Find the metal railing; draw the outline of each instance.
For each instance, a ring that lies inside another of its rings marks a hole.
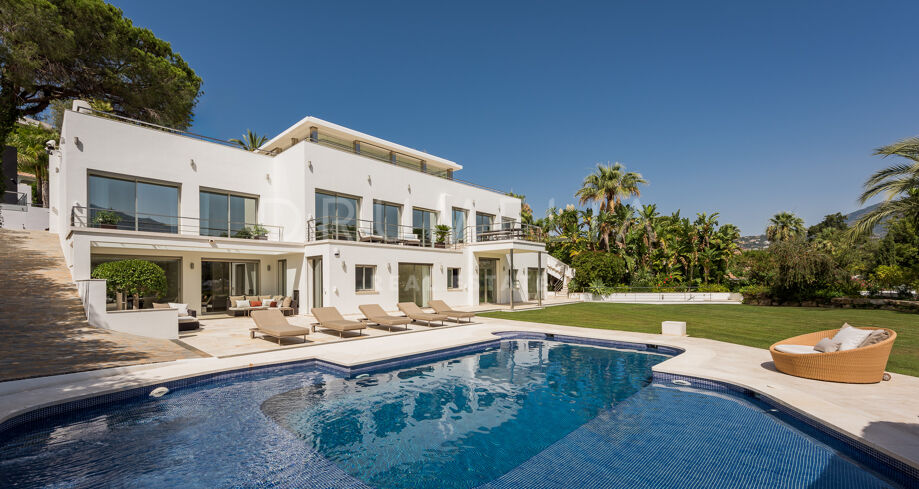
[[[79,228],[92,228],[176,234],[277,241],[283,241],[283,227],[240,221],[215,221],[206,219],[189,217],[137,212],[130,213],[111,209],[89,208],[82,206],[73,206],[71,214],[71,226]]]
[[[219,144],[244,151],[248,151],[266,155],[273,155],[273,152],[257,149],[248,150],[233,142],[164,126],[131,118],[107,112],[97,110],[83,106],[78,106],[77,113],[85,113],[99,117],[112,119],[129,124],[148,128],[200,140]]]
[[[28,196],[25,192],[8,191],[4,191],[0,203],[11,206],[18,206],[23,208],[23,212],[30,204]],[[33,206],[36,203],[30,202]]]
[[[541,228],[521,223],[487,226],[470,226],[463,229],[458,235],[452,227],[449,231],[439,231],[435,228],[426,228],[397,224],[383,223],[360,219],[338,218],[315,218],[307,221],[307,241],[335,240],[447,248],[457,248],[469,243],[511,240],[519,240],[535,242],[545,242],[545,236]]]
[[[387,223],[376,222],[368,220],[340,218],[315,218],[307,221],[307,241],[331,240],[354,241],[372,243],[394,244],[410,246],[445,248],[456,248],[459,244],[455,238],[452,229],[448,232],[440,232],[434,228],[427,228]]]

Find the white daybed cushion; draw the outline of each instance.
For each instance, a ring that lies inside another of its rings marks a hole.
[[[847,322],[843,326],[832,339],[835,342],[840,343],[839,351],[845,351],[855,349],[871,334],[871,330],[864,330],[850,326]]]
[[[178,322],[193,322],[197,321],[197,319],[193,317],[189,316],[181,316],[178,318]]]
[[[794,354],[809,354],[820,353],[811,346],[803,345],[797,345],[786,344],[782,345],[778,345],[774,348],[780,352]]]
[[[241,309],[250,307],[249,305],[249,301],[247,300],[239,300],[237,301],[236,302],[236,308],[240,308]]]
[[[188,316],[188,306],[187,304],[175,303],[168,303],[169,307],[173,308],[178,310],[178,315],[181,316]]]

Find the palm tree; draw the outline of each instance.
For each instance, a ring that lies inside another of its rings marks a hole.
[[[850,230],[850,237],[869,235],[876,225],[890,218],[901,217],[911,219],[914,223],[919,224],[919,137],[911,137],[877,149],[873,154],[883,156],[898,156],[907,160],[875,172],[864,184],[864,191],[858,200],[861,204],[878,195],[884,195],[885,199],[874,209],[860,217]]]
[[[581,205],[596,202],[600,204],[600,210],[614,213],[620,205],[622,199],[632,196],[640,196],[639,185],[648,183],[639,173],[625,171],[625,167],[618,162],[613,165],[598,164],[595,172],[585,177],[582,186],[575,194]],[[603,244],[609,250],[609,235],[611,230],[605,225],[601,230]]]
[[[248,131],[244,134],[242,139],[230,139],[229,142],[236,144],[244,149],[248,151],[255,151],[268,141],[267,137],[256,133],[249,129],[246,130]]]
[[[806,232],[803,219],[796,216],[792,213],[786,212],[781,212],[770,218],[770,224],[766,229],[766,235],[768,240],[772,242],[783,241],[787,241],[802,236]]]
[[[47,141],[59,139],[56,131],[37,126],[21,124],[8,136],[8,143],[17,148],[17,169],[22,172],[34,174],[42,206],[47,208],[49,199],[48,176],[49,157],[46,147]]]
[[[644,229],[642,236],[645,252],[642,258],[642,264],[643,268],[648,268],[652,252],[658,241],[658,236],[655,230],[655,225],[659,215],[654,204],[650,204],[642,207],[638,214],[639,219]]]

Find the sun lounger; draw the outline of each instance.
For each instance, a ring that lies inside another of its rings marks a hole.
[[[454,318],[459,322],[462,318],[468,318],[470,323],[472,318],[476,315],[472,312],[460,311],[453,309],[443,301],[439,300],[429,300],[429,306],[434,309],[436,313],[445,315],[450,318]]]
[[[258,331],[265,335],[275,337],[280,345],[282,337],[291,336],[302,336],[305,343],[309,329],[291,325],[288,322],[281,311],[277,309],[252,310],[250,316],[255,323]]]
[[[443,321],[447,319],[447,316],[442,314],[431,314],[425,312],[413,302],[403,302],[398,304],[398,309],[414,321],[425,321],[429,327],[432,321],[440,321],[443,326]]]
[[[317,322],[319,327],[326,329],[338,331],[340,336],[343,337],[343,333],[347,331],[362,330],[367,326],[363,323],[358,321],[345,320],[336,307],[321,307],[319,308],[312,308],[311,311]],[[315,332],[316,325],[314,323],[313,327]]]
[[[385,312],[381,306],[377,304],[365,304],[358,307],[366,317],[368,321],[382,326],[386,326],[391,332],[393,326],[404,326],[407,331],[408,325],[413,321],[410,318],[402,316],[392,316]]]

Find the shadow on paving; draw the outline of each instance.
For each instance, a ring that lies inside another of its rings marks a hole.
[[[57,235],[48,232],[0,230],[0,346],[0,381],[75,372],[117,366],[168,361],[184,358],[196,358],[198,355],[167,340],[153,339],[92,327],[87,323],[81,302],[62,255]]]

